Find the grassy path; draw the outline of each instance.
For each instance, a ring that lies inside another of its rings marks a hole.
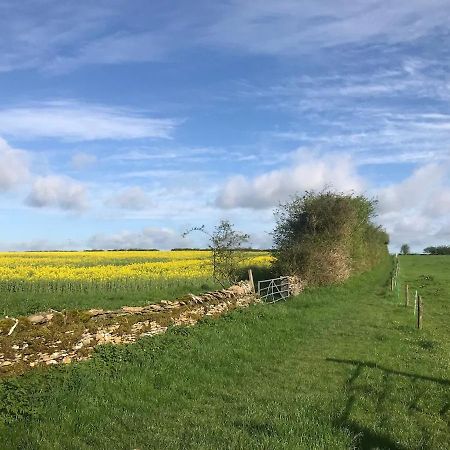
[[[439,314],[449,311],[448,299],[441,298],[442,306],[435,314],[430,306],[426,328],[420,332],[414,329],[412,312],[404,308],[395,295],[386,292],[390,267],[386,264],[370,273],[353,278],[343,285],[310,290],[284,303],[257,307],[235,312],[219,320],[205,322],[191,329],[180,329],[156,338],[145,339],[129,347],[105,347],[89,362],[32,374],[0,383],[0,426],[1,448],[130,449],[176,448],[215,449],[219,448],[312,449],[382,448],[399,449],[446,449],[450,447],[450,414],[449,327],[441,322]]]

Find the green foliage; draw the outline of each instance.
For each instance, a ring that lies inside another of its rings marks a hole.
[[[275,213],[276,219],[276,227],[273,233],[276,252],[278,271],[282,274],[295,274],[311,284],[324,284],[345,279],[354,271],[358,272],[366,270],[378,263],[387,252],[388,236],[384,230],[372,223],[375,213],[376,201],[367,199],[366,197],[328,191],[318,192],[308,192],[302,196],[296,196],[291,201],[281,205]]]
[[[199,231],[207,235],[209,239],[209,245],[208,247],[211,252],[211,262],[214,280],[224,287],[228,285],[236,283],[240,277],[240,271],[242,264],[245,259],[245,250],[243,246],[249,239],[249,235],[235,230],[233,224],[227,220],[221,220],[212,232],[208,232],[203,224],[201,227],[195,227],[183,233],[183,237],[194,231]]]
[[[450,255],[450,246],[446,245],[442,245],[440,246],[431,246],[424,249],[424,253],[427,253],[433,255]]]
[[[402,244],[400,251],[400,252],[402,255],[406,255],[410,253],[410,248],[408,244]]]

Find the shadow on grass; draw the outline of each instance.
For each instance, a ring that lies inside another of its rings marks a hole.
[[[383,374],[384,381],[387,381],[388,377],[392,375],[410,378],[414,381],[419,380],[425,380],[445,386],[450,386],[450,380],[437,378],[394,370],[378,365],[372,362],[367,362],[355,360],[349,360],[333,358],[326,358],[327,361],[342,364],[350,365],[355,367],[346,384],[350,391],[350,394],[348,398],[343,412],[334,423],[336,427],[346,429],[353,433],[356,439],[355,448],[363,450],[368,450],[376,448],[382,449],[403,450],[407,450],[407,447],[402,446],[395,442],[385,434],[377,433],[370,429],[361,425],[350,419],[350,415],[357,398],[353,392],[354,384],[365,368],[381,370]],[[378,400],[379,407],[387,395],[387,388],[385,388]],[[440,412],[441,415],[449,408],[447,403]]]
[[[263,421],[262,422],[255,420],[238,420],[233,422],[233,425],[238,428],[246,431],[249,435],[253,436],[264,435],[269,436],[273,436],[277,434],[277,432],[273,425],[267,422]]]
[[[344,364],[353,365],[363,368],[370,368],[377,369],[389,374],[397,375],[414,379],[419,379],[434,382],[446,386],[450,386],[450,380],[437,378],[421,375],[409,373],[401,371],[394,370],[384,367],[372,362],[366,362],[355,360],[350,360],[331,358],[326,358],[327,361]]]

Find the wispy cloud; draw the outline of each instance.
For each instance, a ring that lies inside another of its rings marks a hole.
[[[360,45],[366,43],[381,43],[394,44],[421,38],[428,34],[449,28],[449,0],[417,0],[392,3],[387,0],[353,1],[337,1],[333,0],[298,2],[291,0],[234,0],[220,3],[196,2],[196,9],[183,2],[167,5],[142,1],[124,2],[100,0],[94,3],[85,1],[75,2],[47,0],[45,8],[33,2],[26,2],[28,8],[11,0],[5,0],[0,7],[0,50],[3,56],[0,70],[6,71],[21,68],[38,68],[49,71],[65,71],[91,64],[117,64],[127,62],[142,62],[159,60],[180,49],[207,47],[231,49],[249,53],[279,55],[295,55],[320,49],[346,45]]]
[[[287,79],[271,86],[252,86],[249,82],[241,87],[240,95],[254,99],[259,107],[289,114],[293,119],[286,125],[266,135],[275,142],[304,146],[324,152],[348,152],[354,154],[360,164],[412,163],[421,162],[429,158],[436,161],[450,159],[450,115],[448,111],[448,102],[450,98],[450,88],[446,74],[450,67],[446,58],[432,60],[406,57],[402,53],[394,52],[398,60],[380,63],[380,67],[372,69],[373,62],[333,69],[330,74],[313,76],[307,75]]]
[[[441,27],[449,28],[449,10],[450,2],[446,0],[418,0],[407,2],[389,2],[385,0],[357,1],[348,2],[335,0],[300,2],[289,0],[232,0],[225,6],[217,7],[217,18],[207,28],[203,40],[250,52],[282,55],[297,54],[308,51],[351,44],[361,44],[369,42],[380,43],[398,43],[420,38]]]
[[[178,47],[185,40],[179,38],[180,34],[187,33],[186,28],[195,21],[195,16],[189,8],[180,4],[174,8],[170,5],[154,4],[140,0],[129,2],[99,0],[94,3],[83,0],[77,2],[50,0],[46,0],[45,6],[29,1],[19,4],[12,0],[4,0],[0,6],[0,50],[3,56],[0,65],[0,72],[20,69],[37,68],[48,73],[61,73],[88,65],[106,65],[130,62],[145,62],[158,60],[174,48]]]
[[[148,117],[141,112],[119,107],[117,108],[106,106],[68,101],[53,101],[34,105],[13,107],[0,109],[0,132],[6,136],[10,136],[22,139],[47,138],[54,138],[66,140],[83,141],[110,139],[122,140],[144,138],[170,138],[177,123],[174,119],[157,119]]]
[[[0,3],[0,49],[2,56],[0,64],[0,71],[42,67],[57,58],[60,53],[75,46],[79,46],[85,39],[93,38],[101,34],[116,15],[114,8],[115,1],[107,2],[100,0],[94,4],[90,2],[82,1],[76,3],[64,1],[47,0],[44,4],[31,1],[24,1],[19,4],[13,0],[5,0]]]

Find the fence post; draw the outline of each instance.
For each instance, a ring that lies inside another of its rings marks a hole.
[[[407,283],[405,286],[405,306],[408,307],[409,305],[409,286]]]
[[[248,269],[248,273],[249,281],[251,285],[253,293],[255,293],[255,287],[253,278],[252,269]]]
[[[414,305],[414,315],[416,315],[417,309],[417,305],[418,293],[416,289],[414,299],[415,300]]]
[[[393,276],[391,276],[391,280],[390,287],[391,292],[393,291],[394,287],[394,280]]]
[[[417,302],[417,328],[420,329],[422,328],[423,314],[423,305],[422,298],[419,294]]]

